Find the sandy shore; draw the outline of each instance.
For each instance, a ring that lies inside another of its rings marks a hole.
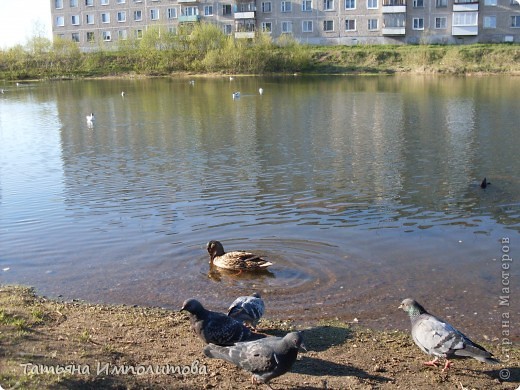
[[[190,329],[188,318],[185,314],[157,308],[99,305],[82,302],[60,302],[35,295],[33,289],[11,286],[1,286],[0,294],[0,386],[6,389],[234,389],[268,388],[251,384],[249,374],[225,362],[206,358],[202,352],[203,344]],[[467,389],[517,389],[520,384],[520,348],[516,346],[506,350],[499,343],[483,345],[504,362],[497,366],[486,365],[474,360],[456,361],[453,368],[446,373],[438,369],[421,365],[428,358],[413,343],[409,334],[395,331],[380,332],[353,326],[340,322],[316,323],[303,331],[305,343],[309,351],[300,355],[291,372],[272,381],[271,386],[276,389],[430,389],[434,388]],[[274,335],[282,335],[294,328],[293,324],[278,320],[267,319],[260,322],[261,331]]]

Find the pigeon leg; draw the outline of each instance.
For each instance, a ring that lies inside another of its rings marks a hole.
[[[255,378],[254,374],[251,378],[251,380],[252,384],[257,385],[262,384]],[[270,390],[274,390],[268,383],[264,383]]]
[[[445,372],[446,371],[451,367],[452,363],[451,361],[447,360],[446,361],[444,368],[443,367],[442,372]]]
[[[434,360],[422,363],[425,364],[423,365],[437,367],[438,365],[437,360],[438,362],[438,358],[437,356]]]

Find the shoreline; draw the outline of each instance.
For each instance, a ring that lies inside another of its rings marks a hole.
[[[191,330],[187,315],[166,309],[136,306],[93,304],[81,301],[63,302],[36,295],[33,288],[0,284],[0,348],[3,362],[0,374],[0,385],[4,388],[44,389],[180,388],[192,389],[231,388],[261,389],[267,387],[250,385],[250,374],[223,361],[206,358],[202,353],[203,343]],[[520,385],[520,348],[515,345],[509,351],[509,359],[502,355],[501,345],[484,343],[485,347],[496,355],[502,362],[499,366],[486,365],[474,360],[456,360],[452,369],[445,373],[439,368],[426,367],[421,364],[429,358],[414,345],[409,332],[393,331],[376,331],[338,321],[320,321],[304,328],[282,320],[263,319],[259,325],[260,331],[270,335],[280,336],[295,329],[302,331],[308,352],[299,354],[299,359],[289,373],[273,380],[270,384],[276,389],[331,389],[350,388],[359,389],[432,388],[436,387],[484,389],[488,388],[515,389]],[[508,380],[502,380],[507,372],[510,376]]]

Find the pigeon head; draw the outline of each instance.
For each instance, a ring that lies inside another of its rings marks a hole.
[[[195,299],[189,299],[185,301],[184,302],[180,311],[187,311],[192,314],[198,314],[204,312],[205,310],[201,303]]]
[[[286,344],[290,346],[290,348],[296,348],[296,349],[300,348],[300,347],[306,351],[308,351],[307,350],[303,342],[303,337],[301,333],[302,332],[292,332],[285,335],[283,339]]]
[[[252,296],[256,298],[261,298],[261,295],[257,292],[256,292],[251,295]]]
[[[225,254],[223,246],[219,241],[213,240],[208,242],[207,246],[207,250],[210,256],[211,261],[217,256],[221,256]]]
[[[399,307],[401,309],[406,312],[412,317],[414,317],[428,312],[419,304],[419,303],[412,299],[408,298],[402,301]]]

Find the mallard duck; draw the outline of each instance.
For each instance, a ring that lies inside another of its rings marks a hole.
[[[263,270],[272,265],[272,263],[263,259],[259,256],[248,252],[240,251],[225,252],[222,244],[218,241],[213,240],[207,243],[207,250],[210,256],[210,264],[221,268],[242,271],[254,271]]]

